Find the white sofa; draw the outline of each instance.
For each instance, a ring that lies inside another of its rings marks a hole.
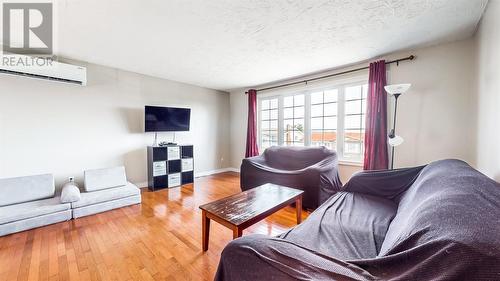
[[[131,183],[127,182],[125,168],[123,166],[113,168],[89,170],[84,172],[84,193],[79,191],[74,184],[65,184],[62,191],[62,198],[56,195],[53,174],[48,174],[11,178],[0,179],[0,236],[6,235],[34,228],[94,214],[130,205],[142,203],[140,189]]]
[[[80,200],[70,203],[73,210],[73,218],[77,218],[94,214],[122,207],[141,203],[141,198],[140,189],[133,184],[127,181],[124,166],[102,169],[86,170],[84,173],[84,192],[81,193]]]
[[[71,203],[61,203],[59,196],[55,196],[55,187],[53,175],[49,174],[11,178],[0,179],[0,236],[22,231],[29,229],[69,220],[72,218]]]

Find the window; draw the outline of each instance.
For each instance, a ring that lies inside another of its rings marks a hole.
[[[355,86],[345,87],[344,104],[344,143],[343,160],[361,161],[364,151],[364,142],[365,120],[366,97],[368,85],[357,85]]]
[[[260,104],[260,146],[262,149],[262,151],[269,147],[274,145],[278,145],[278,99],[276,98],[270,99],[262,100]]]
[[[271,97],[259,98],[259,139],[261,152],[273,145],[296,146],[323,146],[337,151],[342,161],[362,162],[364,150],[365,116],[366,98],[368,87],[365,81],[346,85],[292,94],[287,94]]]
[[[338,93],[338,89],[333,89],[335,90],[321,91],[311,93],[311,146],[325,146],[328,148],[335,150],[337,149],[337,133]]]
[[[283,140],[284,140],[283,144],[289,146],[303,146],[305,138],[304,114],[305,104],[305,96],[302,94],[299,95],[287,96],[283,98]]]

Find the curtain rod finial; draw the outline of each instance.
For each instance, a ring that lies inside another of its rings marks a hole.
[[[416,57],[414,55],[410,55],[409,59],[412,60]]]

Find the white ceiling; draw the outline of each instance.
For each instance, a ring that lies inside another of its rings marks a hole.
[[[57,54],[61,56],[154,76],[221,90],[252,86],[353,63],[402,49],[460,39],[472,35],[488,0],[307,0],[303,1],[281,0],[162,0],[150,1],[128,0],[57,0],[56,12]]]

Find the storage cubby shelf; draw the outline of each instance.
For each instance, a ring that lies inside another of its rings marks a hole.
[[[166,146],[148,146],[148,186],[149,190],[154,191],[165,188],[180,186],[186,184],[193,183],[194,179],[194,153],[192,145],[170,145]]]

